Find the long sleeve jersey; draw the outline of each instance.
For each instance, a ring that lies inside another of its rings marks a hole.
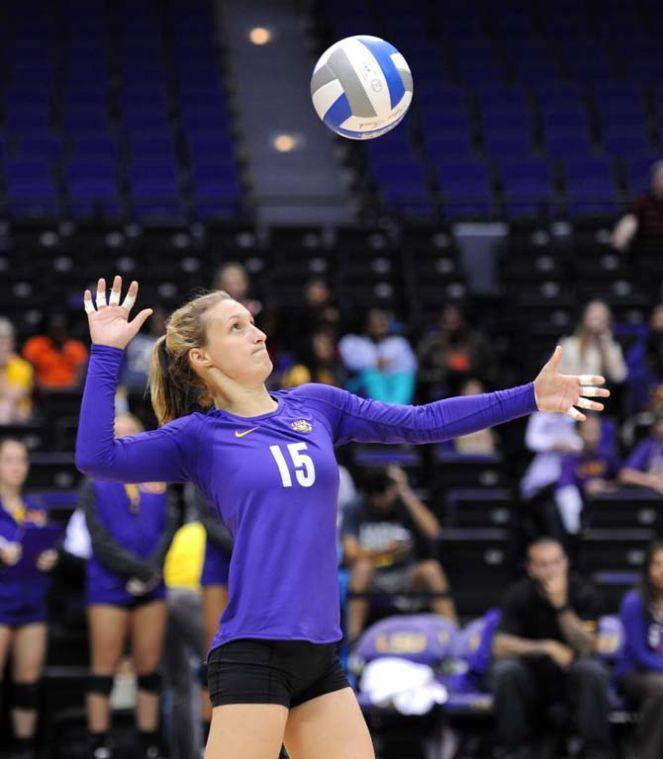
[[[432,443],[470,433],[535,411],[533,384],[488,394],[444,400],[420,406],[399,406],[363,399],[341,389],[312,383],[270,394],[279,405],[274,411],[247,418],[219,409],[194,413],[175,420],[154,431],[117,439],[113,438],[114,396],[123,351],[94,344],[84,392],[76,448],[77,467],[89,477],[127,482],[163,481],[195,483],[215,507],[234,540],[229,579],[229,600],[211,648],[237,638],[304,640],[316,643],[330,643],[341,639],[336,544],[336,516],[339,475],[333,447],[351,441],[393,443]]]

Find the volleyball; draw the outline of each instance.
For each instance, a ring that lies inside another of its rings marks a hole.
[[[311,80],[311,93],[315,110],[322,121],[337,134],[350,139],[363,140],[379,137],[394,128],[404,117],[412,100],[413,92],[413,81],[411,72],[404,58],[395,47],[378,37],[361,35],[343,39],[328,48],[317,61]]]

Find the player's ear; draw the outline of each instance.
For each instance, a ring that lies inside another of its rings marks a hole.
[[[189,361],[194,369],[203,369],[208,367],[211,365],[211,361],[206,351],[201,348],[192,348],[189,352]]]

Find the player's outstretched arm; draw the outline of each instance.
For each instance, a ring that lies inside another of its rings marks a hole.
[[[586,417],[579,409],[601,411],[603,404],[589,399],[609,397],[609,391],[599,386],[605,383],[604,377],[584,375],[562,375],[557,370],[563,351],[559,346],[550,360],[542,369],[535,381],[521,386],[484,394],[445,399],[418,406],[389,404],[358,397],[347,391],[324,385],[308,384],[291,391],[320,410],[328,419],[335,444],[343,444],[351,441],[418,444],[440,442],[510,421],[538,410],[566,413],[581,421]]]
[[[129,317],[138,293],[138,282],[132,282],[125,298],[121,303],[122,279],[116,275],[107,303],[105,279],[99,279],[95,307],[90,290],[84,292],[84,305],[88,317],[92,346],[82,403],[76,445],[76,466],[88,476],[127,482],[140,482],[155,481],[181,482],[190,479],[192,455],[197,448],[196,424],[190,416],[176,420],[158,430],[118,439],[114,438],[115,397],[124,349],[138,332],[152,312],[149,308],[141,310],[130,322]]]

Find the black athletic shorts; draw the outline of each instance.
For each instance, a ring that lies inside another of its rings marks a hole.
[[[291,709],[313,698],[350,686],[336,654],[336,644],[316,644],[304,641],[293,641],[246,639],[236,639],[213,649],[208,658],[207,679],[210,698],[213,706],[244,703],[280,704]]]

